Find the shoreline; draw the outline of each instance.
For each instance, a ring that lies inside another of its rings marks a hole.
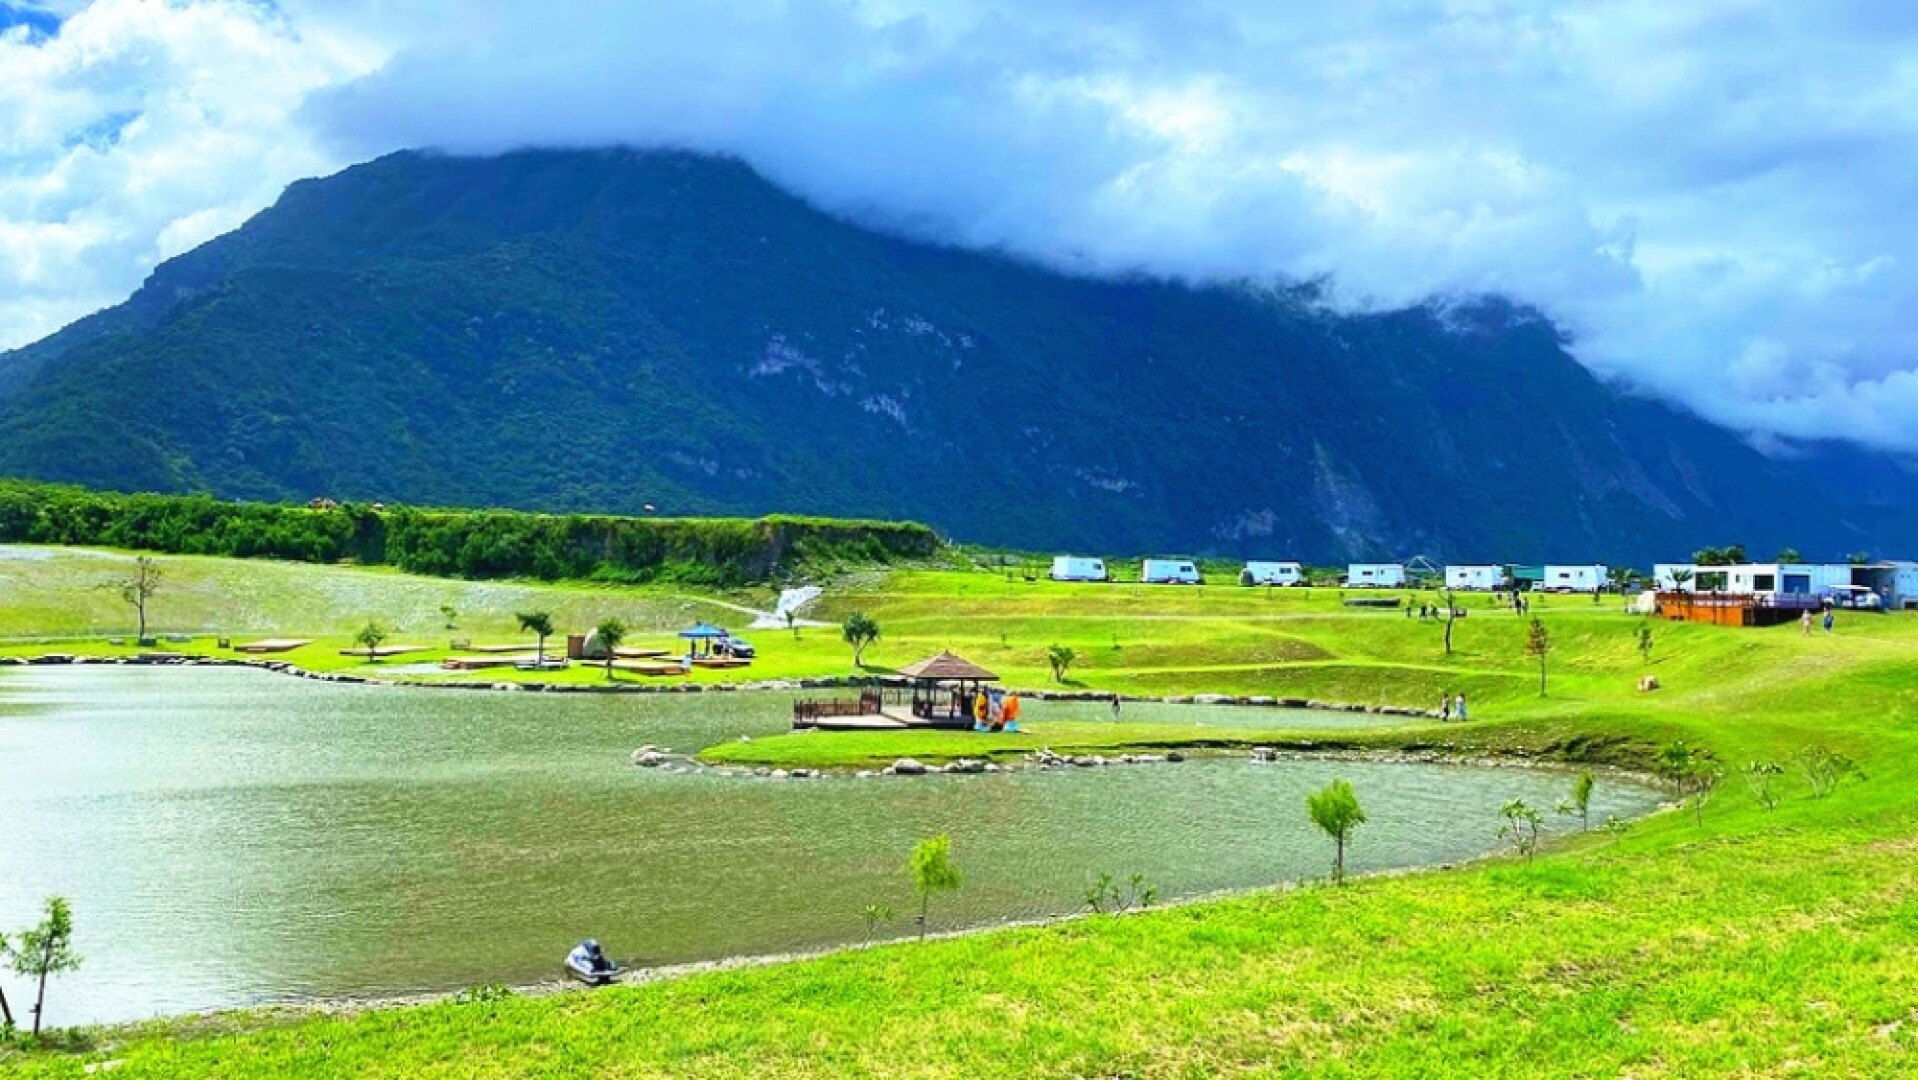
[[[590,987],[561,976],[529,983],[484,983],[458,988],[387,994],[321,996],[192,1010],[141,1019],[78,1025],[65,1029],[98,1037],[88,1050],[49,1052],[86,1054],[112,1051],[114,1039],[164,1034],[173,1039],[260,1030],[278,1024],[324,1018],[349,1019],[370,1014],[459,1004],[461,994],[499,985],[513,998],[535,999],[608,990],[636,989],[720,973],[768,968],[921,943],[919,936],[908,934],[777,953],[743,954],[631,969],[603,987]],[[1099,917],[1130,917],[1333,886],[1327,876],[1284,880],[1245,888],[1220,889],[1111,912],[1079,911],[1011,919],[927,933],[924,943],[969,939],[1009,931],[1046,929]],[[1449,874],[1516,857],[1501,844],[1470,858],[1346,874],[1348,884],[1426,875]],[[1675,810],[1675,804],[1662,802],[1645,813],[1627,820],[1636,823]],[[1541,849],[1540,855],[1557,853],[1567,839],[1600,834],[1598,829],[1568,835]]]
[[[255,669],[319,682],[413,689],[570,694],[659,694],[793,692],[866,688],[888,685],[880,676],[821,676],[740,682],[622,683],[463,682],[410,680],[342,673],[317,672],[286,661],[257,658],[157,653],[128,656],[102,656],[77,653],[50,652],[29,656],[0,657],[0,667],[117,666],[146,667],[218,667]],[[1106,703],[1117,697],[1122,703],[1300,710],[1395,716],[1411,719],[1439,719],[1439,712],[1398,705],[1339,702],[1287,696],[1209,694],[1137,695],[1108,691],[1008,688],[1031,701]]]

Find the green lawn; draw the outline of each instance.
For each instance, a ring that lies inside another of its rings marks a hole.
[[[1430,706],[1447,690],[1469,693],[1472,723],[1299,733],[1058,721],[996,744],[965,733],[815,734],[764,739],[718,752],[739,759],[850,765],[1035,745],[1164,745],[1170,736],[1367,748],[1414,746],[1638,764],[1674,737],[1704,745],[1731,771],[1697,823],[1690,813],[1656,815],[1617,835],[1600,830],[1536,858],[1234,898],[1145,913],[866,950],[814,960],[584,994],[315,1017],[261,1016],[99,1033],[92,1052],[0,1061],[25,1076],[79,1076],[88,1064],[112,1059],[123,1077],[865,1076],[1802,1077],[1914,1075],[1918,1066],[1918,616],[1844,615],[1834,635],[1657,624],[1650,664],[1633,647],[1640,621],[1607,602],[1544,597],[1535,609],[1554,635],[1547,698],[1523,649],[1524,622],[1473,600],[1447,657],[1436,624],[1342,607],[1335,592],[1011,583],[990,574],[922,571],[863,578],[829,594],[823,617],[865,609],[884,630],[867,661],[888,669],[949,646],[1026,686],[1048,684],[1045,650],[1058,643],[1078,651],[1073,683],[1122,692],[1263,694]],[[1856,756],[1867,774],[1818,799],[1795,769],[1782,778],[1778,808],[1764,810],[1740,778],[1748,761],[1787,761],[1813,743]],[[759,636],[766,672],[847,673],[851,657],[832,632]],[[675,604],[660,594],[579,590],[581,614],[616,603]],[[339,635],[368,613],[342,609],[328,629]],[[57,632],[92,635],[108,626],[65,623]],[[1665,686],[1647,695],[1633,685],[1647,671]],[[35,632],[12,612],[5,632]],[[242,581],[256,565],[223,564]]]

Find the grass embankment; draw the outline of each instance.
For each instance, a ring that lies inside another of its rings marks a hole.
[[[41,1056],[7,1063],[29,1076],[77,1076],[94,1060],[123,1062],[119,1076],[509,1076],[940,1077],[1282,1075],[1375,1076],[1885,1076],[1910,1074],[1918,1052],[1918,618],[1845,616],[1833,636],[1659,624],[1649,665],[1632,643],[1640,621],[1588,600],[1542,599],[1537,610],[1553,632],[1549,698],[1537,697],[1537,668],[1522,654],[1522,620],[1474,604],[1447,659],[1435,624],[1340,608],[1332,594],[1052,586],[960,574],[900,574],[836,596],[825,614],[867,609],[886,632],[868,661],[890,667],[948,645],[1028,686],[1045,682],[1044,650],[1056,642],[1081,653],[1072,677],[1090,687],[1136,692],[1236,692],[1425,704],[1447,689],[1468,691],[1475,719],[1463,726],[1308,734],[1319,740],[1436,741],[1565,755],[1635,753],[1680,736],[1706,747],[1733,772],[1702,816],[1666,814],[1523,861],[1254,896],[1169,910],[857,953],[586,995],[382,1010],[355,1016],[247,1019],[116,1034],[92,1056]],[[1814,742],[1858,758],[1868,776],[1816,799],[1796,772],[1779,781],[1780,806],[1768,812],[1738,778],[1747,761],[1784,761]],[[758,753],[928,757],[940,735],[789,736],[752,743]],[[846,671],[845,649],[818,632],[772,663]],[[1649,670],[1666,689],[1641,695],[1632,684]]]

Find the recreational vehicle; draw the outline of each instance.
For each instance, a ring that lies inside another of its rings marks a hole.
[[[1189,560],[1173,559],[1146,559],[1142,566],[1141,581],[1150,584],[1202,584],[1202,577],[1195,563]]]
[[[1504,567],[1495,565],[1448,565],[1445,569],[1445,583],[1447,588],[1463,591],[1493,591],[1502,587],[1506,578]]]
[[[1349,564],[1346,581],[1347,587],[1362,588],[1372,587],[1381,588],[1395,588],[1404,586],[1406,581],[1405,567],[1401,564]]]
[[[1057,556],[1053,561],[1050,576],[1054,581],[1108,581],[1108,574],[1103,560],[1097,558],[1066,556]]]
[[[1606,582],[1608,574],[1607,567],[1601,564],[1585,565],[1556,565],[1548,564],[1543,567],[1543,576],[1539,588],[1547,591],[1583,593],[1594,593],[1600,591]]]
[[[1285,586],[1305,585],[1306,579],[1300,562],[1247,561],[1240,577],[1241,582],[1246,585]]]

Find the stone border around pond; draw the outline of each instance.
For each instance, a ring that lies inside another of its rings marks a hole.
[[[606,694],[669,694],[747,692],[786,692],[883,686],[883,680],[867,677],[822,677],[729,683],[680,683],[666,684],[616,683],[611,685],[522,682],[439,682],[407,681],[341,673],[314,672],[285,661],[261,659],[173,654],[140,654],[133,656],[107,657],[64,653],[49,653],[26,657],[0,657],[0,666],[62,666],[240,667],[324,682],[437,690]],[[1208,694],[1152,696],[1092,691],[1062,691],[1037,689],[1016,691],[1030,700],[1109,704],[1115,697],[1125,703],[1297,709],[1396,716],[1414,719],[1441,719],[1438,711],[1391,705],[1346,703],[1294,697]]]

